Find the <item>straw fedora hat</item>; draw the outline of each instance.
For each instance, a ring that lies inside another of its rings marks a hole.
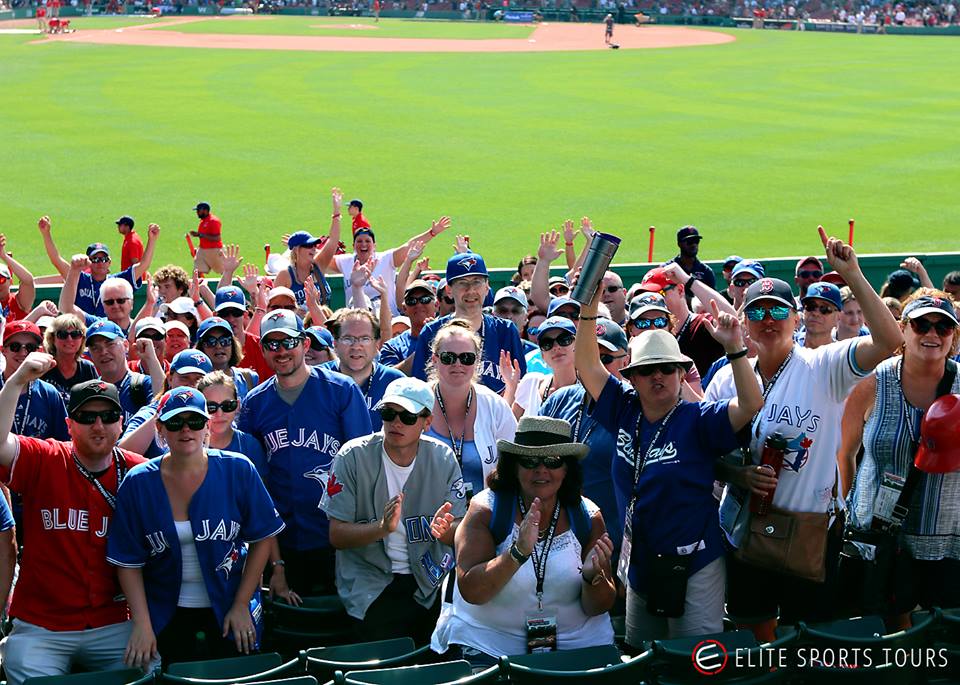
[[[521,456],[573,456],[579,460],[585,458],[590,448],[584,443],[573,442],[571,435],[571,424],[565,420],[545,417],[524,417],[519,420],[514,441],[498,440],[497,447],[500,454],[511,454]]]
[[[630,340],[629,347],[631,358],[630,364],[621,370],[621,374],[627,375],[633,370],[642,366],[667,363],[675,363],[679,364],[688,371],[693,365],[693,360],[682,353],[676,338],[666,330],[659,329],[640,334]]]

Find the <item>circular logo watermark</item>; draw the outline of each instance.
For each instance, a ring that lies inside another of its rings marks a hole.
[[[710,676],[719,674],[724,670],[727,665],[729,657],[728,653],[723,644],[716,640],[711,639],[702,641],[695,646],[692,652],[691,657],[693,665],[696,671],[702,675]]]

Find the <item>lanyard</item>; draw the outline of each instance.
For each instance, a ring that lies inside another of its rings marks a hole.
[[[30,382],[27,387],[27,399],[19,422],[18,422],[15,414],[13,423],[14,433],[18,435],[24,435],[24,430],[26,426],[27,419],[30,415],[30,411],[32,398],[32,390],[34,386],[34,382]]]
[[[111,509],[116,509],[116,495],[105,489],[98,479],[81,463],[74,447],[72,451],[73,460],[78,470],[99,492],[103,497]],[[116,471],[118,488],[127,471],[126,462],[122,457],[118,449],[114,448],[113,452],[114,460],[114,464]]]
[[[589,396],[585,390],[579,409],[573,429],[573,442],[585,443],[596,426],[596,420],[586,431],[581,437],[581,429],[584,415],[587,410],[587,405],[589,401]]]
[[[542,610],[542,601],[547,561],[554,538],[560,512],[560,502],[558,497],[555,505],[546,539],[542,542],[538,540],[531,554],[533,561],[536,580],[536,591],[538,602],[538,609]],[[518,495],[518,502],[521,515],[521,519],[525,518],[527,512],[522,497]],[[545,546],[542,553],[537,553],[541,545]]]
[[[762,395],[764,405],[768,396],[775,384],[793,357],[794,350],[792,349],[775,373],[765,385]],[[760,436],[760,423],[764,412],[762,408],[757,414],[753,421],[752,432],[758,440]],[[759,359],[754,367],[754,370],[760,378],[762,384],[764,382],[759,370]]]
[[[692,318],[692,314],[688,313],[688,314],[677,334],[676,337],[678,341],[682,338],[688,327]]]
[[[658,440],[667,427],[670,420],[676,409],[680,406],[681,402],[679,400],[664,417],[647,447],[642,460],[639,457],[639,439],[641,430],[642,412],[638,418],[636,432],[638,439],[634,446],[634,476],[630,502],[628,508],[629,515],[632,520],[633,511],[636,499],[636,489],[643,470]]]
[[[451,446],[457,460],[458,464],[462,466],[462,458],[465,440],[467,418],[469,414],[474,392],[472,386],[468,393],[464,418],[464,425],[458,442],[454,435],[447,416],[443,399],[438,384],[435,388],[435,396],[448,431],[450,435]]]
[[[546,388],[540,394],[541,406],[545,403],[553,387],[555,376],[551,375],[549,382]]]

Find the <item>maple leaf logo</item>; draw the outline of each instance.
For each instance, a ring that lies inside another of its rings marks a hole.
[[[327,493],[331,498],[343,490],[343,486],[341,483],[337,482],[335,474],[331,474],[328,480],[327,485]]]

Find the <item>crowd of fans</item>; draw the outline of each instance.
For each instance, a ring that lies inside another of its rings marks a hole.
[[[677,231],[678,255],[632,284],[608,270],[596,285],[578,281],[596,231],[588,217],[540,235],[536,253],[520,258],[512,285],[491,293],[482,237],[456,236],[446,267],[436,274],[422,252],[431,240],[451,241],[447,216],[394,247],[382,249],[358,199],[347,204],[333,188],[329,234],[317,237],[303,230],[283,237],[288,251],[270,256],[264,274],[223,237],[223,225],[207,202],[196,205],[198,246],[190,270],[171,263],[149,272],[162,229],[150,223],[144,244],[130,215],[115,222],[123,240],[118,264],[109,245],[97,242],[67,260],[48,216],[37,223],[46,254],[65,282],[58,302],[36,303],[33,276],[0,244],[0,306],[3,316],[0,404],[0,475],[11,501],[0,497],[0,596],[13,625],[0,647],[7,682],[83,668],[142,667],[256,651],[263,635],[262,591],[295,605],[307,596],[339,594],[359,642],[409,635],[438,654],[489,666],[500,656],[614,643],[611,614],[625,614],[625,650],[638,650],[648,640],[720,632],[725,618],[770,641],[778,624],[880,612],[891,630],[904,628],[915,606],[958,606],[960,499],[956,431],[959,272],[951,272],[937,289],[919,260],[908,257],[877,293],[866,281],[853,248],[821,231],[809,241],[824,250],[798,260],[793,283],[770,277],[756,255],[726,258],[719,277],[698,258],[702,234],[691,225]],[[772,561],[764,521],[792,522],[789,543],[805,552]],[[329,279],[342,278],[347,306],[333,311]],[[145,292],[144,306],[133,312],[135,291]],[[558,261],[566,276],[549,275]]]

